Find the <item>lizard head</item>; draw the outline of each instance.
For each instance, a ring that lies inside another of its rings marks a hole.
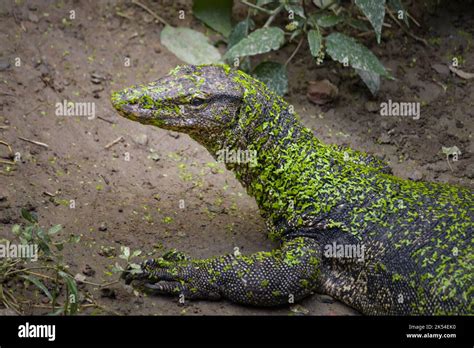
[[[241,86],[232,79],[232,72],[228,66],[222,65],[202,65],[198,66],[187,65],[179,66],[171,71],[164,77],[146,85],[133,86],[112,94],[112,104],[121,115],[129,119],[148,125],[152,125],[162,128],[190,134],[199,138],[205,138],[224,130],[228,124],[232,122],[238,113],[243,97],[244,92]]]

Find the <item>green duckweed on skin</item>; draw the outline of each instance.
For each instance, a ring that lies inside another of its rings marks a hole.
[[[402,180],[390,174],[390,169],[384,162],[367,154],[338,146],[324,144],[308,129],[302,125],[292,106],[273,93],[262,83],[243,72],[222,65],[180,66],[160,80],[112,94],[112,103],[122,116],[143,123],[186,133],[203,145],[217,160],[219,151],[251,151],[257,155],[252,165],[242,162],[225,162],[226,166],[256,200],[262,216],[266,219],[270,238],[282,243],[281,249],[244,256],[229,256],[201,260],[183,261],[175,266],[178,276],[189,280],[182,285],[183,292],[188,285],[197,288],[193,298],[208,298],[225,297],[240,303],[270,305],[285,303],[291,294],[300,299],[316,289],[333,296],[367,314],[452,314],[473,313],[474,268],[473,233],[474,198],[471,189],[450,185]],[[340,244],[363,246],[365,252],[362,261],[325,257],[321,251],[334,241]],[[164,271],[159,266],[151,278],[159,280],[157,274]]]

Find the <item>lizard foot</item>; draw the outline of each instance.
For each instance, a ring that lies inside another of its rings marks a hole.
[[[131,273],[126,271],[122,276],[125,280],[125,282],[142,291],[154,295],[159,295],[184,296],[184,298],[193,300],[198,299],[217,300],[221,298],[218,287],[212,284],[206,276],[200,267],[206,260],[199,261],[197,260],[192,261],[189,257],[182,253],[175,250],[171,250],[162,257],[157,259],[150,259],[143,262],[141,266],[141,273]]]
[[[140,272],[126,272],[123,276],[127,283],[147,293],[165,295],[172,295],[191,300],[198,299],[214,300],[225,298],[238,303],[263,306],[268,306],[292,303],[310,294],[317,284],[319,271],[319,248],[315,241],[308,238],[300,237],[283,243],[282,247],[271,252],[259,252],[248,256],[231,254],[202,260],[192,260],[176,252],[167,253],[161,258],[148,260],[142,263]]]

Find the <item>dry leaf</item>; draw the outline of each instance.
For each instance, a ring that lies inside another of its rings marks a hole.
[[[338,90],[337,86],[336,86],[326,79],[321,81],[310,81],[307,92],[307,97],[309,101],[315,104],[322,105],[327,103],[335,99],[338,95]]]
[[[467,80],[472,79],[474,78],[474,74],[472,73],[468,73],[454,67],[450,66],[449,69],[458,76],[462,78]]]

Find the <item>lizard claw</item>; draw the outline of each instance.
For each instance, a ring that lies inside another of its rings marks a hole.
[[[188,299],[219,299],[221,296],[214,286],[209,285],[199,272],[200,270],[194,266],[189,258],[183,254],[173,250],[161,258],[157,259],[151,259],[144,261],[141,265],[141,273],[131,272],[130,268],[125,271],[122,276],[126,284],[130,284],[135,288],[147,293],[154,295],[166,295],[183,296]]]
[[[124,279],[126,284],[129,285],[132,281],[137,280],[141,281],[150,278],[151,272],[154,269],[159,266],[159,261],[152,259],[146,259],[141,265],[138,271],[129,265],[121,274],[121,278]]]
[[[164,260],[169,261],[189,261],[191,258],[186,254],[175,249],[171,249],[165,253],[162,257]]]
[[[191,285],[192,284],[181,281],[161,281],[154,284],[144,284],[144,291],[151,294],[156,295],[161,295],[180,296],[180,301],[181,303],[181,298],[186,299],[197,299],[218,300],[221,298],[221,295],[215,291],[201,290]]]

